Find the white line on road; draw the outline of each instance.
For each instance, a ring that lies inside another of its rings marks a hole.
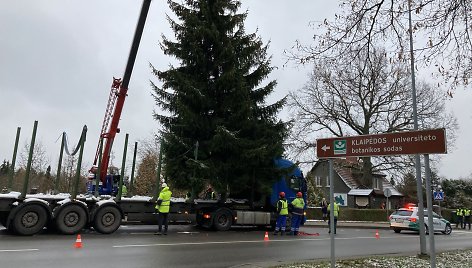
[[[120,245],[116,245],[112,247],[116,248],[120,248],[141,247],[146,247],[167,246],[171,246],[194,245],[201,245],[222,244],[226,244],[249,243],[261,243],[280,242],[303,241],[316,241],[331,240],[328,236],[327,238],[304,238],[276,240],[265,241],[263,240],[257,240],[235,241],[223,241],[201,242],[196,242],[174,243],[170,243],[148,244],[142,244]],[[363,239],[375,239],[375,237],[369,237],[360,237],[340,238],[336,238],[336,240],[340,240]],[[408,236],[410,237],[405,236],[404,238],[419,238],[415,236]],[[397,237],[384,237],[380,239],[395,238],[399,238]]]
[[[35,251],[39,251],[39,249],[7,249],[3,250],[0,250],[0,254],[2,252],[22,252]]]

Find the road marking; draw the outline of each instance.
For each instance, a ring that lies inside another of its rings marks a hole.
[[[7,249],[5,250],[0,250],[0,252],[24,252],[35,251],[39,251],[39,249]]]
[[[175,246],[196,245],[200,245],[223,244],[229,244],[252,243],[265,243],[278,242],[282,242],[287,243],[285,242],[304,241],[330,241],[330,236],[325,238],[305,238],[285,239],[265,241],[263,240],[253,240],[231,241],[222,241],[200,242],[195,242],[173,243],[168,243],[146,244],[139,244],[119,245],[111,246],[114,248],[122,248],[141,247],[145,247],[168,246]],[[344,238],[336,237],[335,240],[341,240],[364,239],[371,239],[375,240],[375,236],[370,237],[354,237]],[[406,236],[403,238],[414,238],[418,239],[418,236]],[[399,238],[401,237],[383,237],[380,239]]]

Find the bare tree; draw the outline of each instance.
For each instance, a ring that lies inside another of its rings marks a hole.
[[[290,92],[289,105],[293,114],[293,128],[291,150],[297,157],[310,155],[314,156],[313,151],[315,138],[325,136],[344,136],[373,134],[404,131],[413,129],[411,94],[411,90],[407,68],[403,62],[389,62],[384,49],[371,49],[369,55],[364,51],[352,51],[341,58],[320,60],[315,63],[313,72],[309,81],[302,90]],[[420,83],[417,94],[418,106],[418,117],[422,128],[447,128],[450,144],[454,141],[456,124],[456,119],[453,115],[446,112],[445,107],[446,96],[438,88],[425,83]],[[396,157],[375,158],[373,167],[370,158],[363,158],[364,176],[370,176],[372,168],[378,170],[400,170],[411,166],[412,162]],[[308,161],[316,159],[312,157]]]
[[[332,21],[326,20],[318,24],[313,38],[315,43],[311,45],[297,43],[297,50],[288,53],[291,58],[303,63],[329,58],[334,59],[355,49],[359,51],[366,51],[368,56],[373,55],[369,53],[376,45],[381,43],[388,47],[387,52],[391,60],[405,60],[408,56],[409,27],[408,10],[410,1],[412,12],[412,26],[416,50],[421,57],[417,57],[418,62],[430,68],[435,75],[441,76],[441,82],[450,82],[453,88],[459,85],[468,85],[472,72],[472,42],[471,37],[472,1],[456,0],[409,0],[405,1],[367,0],[341,0],[340,5],[340,11]],[[362,55],[354,55],[354,57],[362,57]]]

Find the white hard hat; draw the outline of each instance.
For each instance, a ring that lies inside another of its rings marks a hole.
[[[167,185],[166,183],[162,183],[162,187],[164,188],[168,186]]]

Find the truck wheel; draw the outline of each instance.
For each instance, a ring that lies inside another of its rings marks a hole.
[[[65,234],[75,234],[79,232],[83,229],[86,224],[87,220],[87,213],[83,208],[75,204],[71,204],[73,205],[68,205],[60,209],[60,211],[55,218],[55,226],[60,233]]]
[[[119,209],[113,206],[106,206],[99,209],[94,218],[94,222],[93,226],[95,230],[103,234],[109,234],[114,232],[118,229],[121,224],[121,220],[122,218]]]
[[[230,211],[223,209],[221,209],[215,212],[215,214],[213,224],[214,228],[219,231],[225,231],[230,229],[232,225],[232,215]]]
[[[35,204],[26,205],[21,208],[16,214],[13,219],[11,226],[16,233],[20,235],[33,235],[41,231],[45,226],[47,222],[48,217],[47,212],[44,208],[39,205]]]

